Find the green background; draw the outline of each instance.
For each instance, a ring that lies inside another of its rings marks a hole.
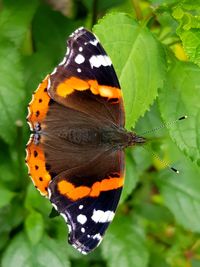
[[[51,267],[86,266],[163,267],[200,267],[200,103],[200,0],[168,0],[170,1],[159,0],[142,1],[138,0],[71,0],[47,1],[5,0],[0,2],[0,266],[5,267]],[[30,181],[24,161],[25,157],[25,146],[29,138],[30,132],[26,122],[27,106],[31,99],[31,95],[43,79],[62,59],[66,50],[66,40],[70,33],[81,26],[91,29],[99,38],[113,62],[123,91],[126,114],[126,127],[147,138],[148,142],[142,147],[129,148],[126,152],[126,181],[117,213],[100,246],[88,256],[83,256],[67,243],[67,228],[61,216],[50,218],[51,208],[49,201],[41,196]],[[179,170],[179,175],[172,171],[171,166]],[[188,116],[187,120],[177,120],[184,115]]]

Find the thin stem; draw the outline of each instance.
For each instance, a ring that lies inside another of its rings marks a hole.
[[[96,25],[97,20],[98,10],[98,0],[93,0],[92,13],[92,19],[91,24],[93,25],[91,25],[92,27],[95,23]]]
[[[139,4],[139,0],[132,0],[133,6],[134,7],[137,20],[142,20],[143,16],[142,17],[142,12]]]

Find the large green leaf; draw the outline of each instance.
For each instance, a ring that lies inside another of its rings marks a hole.
[[[167,83],[166,83],[164,88],[159,95],[159,102],[161,114],[163,118],[166,123],[170,120],[175,120],[184,115],[188,116],[187,120],[178,122],[168,129],[171,137],[176,143],[181,150],[194,161],[200,166],[200,131],[199,127],[200,123],[200,68],[193,64],[180,62],[174,60],[170,71],[169,71]]]
[[[28,187],[26,192],[25,205],[26,209],[30,210],[31,211],[33,209],[38,211],[43,214],[47,216],[48,213],[50,213],[52,207],[50,202],[48,199],[41,195],[39,191],[37,190],[36,189],[33,184],[31,180],[30,183]],[[27,179],[31,179],[29,178],[27,177]]]
[[[5,207],[1,208],[0,211],[0,226],[1,224],[0,232],[3,231],[10,231],[14,228],[18,227],[23,221],[25,216],[24,215],[25,211],[21,204],[21,202],[16,197],[15,201],[14,201]]]
[[[11,0],[5,0],[3,1],[4,7],[2,13],[1,11],[0,20],[0,35],[5,37],[14,42],[15,46],[19,47],[25,39],[26,34],[30,26],[31,21],[38,4],[38,0],[34,0],[30,1],[22,0],[15,1]]]
[[[173,174],[168,170],[163,171],[158,175],[157,184],[164,198],[166,206],[171,210],[179,224],[192,231],[200,232],[200,226],[199,222],[200,218],[200,179],[199,181],[200,173],[200,169],[193,163],[191,163],[187,158],[180,157],[180,162],[176,166],[180,171],[180,175]]]
[[[35,211],[32,211],[27,217],[25,223],[25,227],[27,235],[30,241],[33,245],[37,244],[41,239],[43,235],[44,231],[44,223],[43,218],[41,214]]]
[[[150,31],[143,25],[138,24],[135,20],[122,13],[117,13],[115,14],[110,14],[106,16],[94,27],[94,31],[100,39],[107,52],[112,60],[122,87],[125,101],[126,119],[126,127],[130,129],[135,123],[140,116],[142,116],[156,97],[158,88],[162,88],[165,77],[165,64],[163,50]]]
[[[51,267],[66,267],[70,266],[69,262],[66,256],[61,253],[59,249],[59,245],[53,240],[45,236],[42,240],[37,246],[33,246],[29,243],[24,234],[20,234],[14,238],[5,252],[3,256],[2,263],[2,267],[15,267],[13,266],[22,267],[42,267],[46,266]]]
[[[102,244],[103,255],[107,261],[109,267],[114,267],[119,266],[128,267],[132,266],[137,267],[146,267],[148,263],[148,253],[147,248],[145,245],[144,238],[141,233],[137,230],[130,217],[129,218],[121,217],[118,215],[112,224],[108,231]]]
[[[35,45],[35,50],[40,51],[44,50],[54,64],[57,64],[59,60],[62,60],[66,51],[66,41],[69,35],[79,26],[79,23],[67,18],[60,13],[52,10],[47,6],[41,6],[37,11],[34,17],[33,24],[33,38]]]
[[[0,115],[1,113],[0,126],[1,130],[0,133],[0,137],[4,139],[8,143],[13,143],[17,130],[16,121],[21,119],[23,116],[22,104],[24,95],[23,88],[22,70],[21,65],[19,52],[17,50],[10,41],[0,38],[0,71],[1,75],[0,84]]]
[[[11,201],[16,194],[13,192],[9,190],[4,186],[0,183],[0,208],[5,207],[3,206],[9,205]]]

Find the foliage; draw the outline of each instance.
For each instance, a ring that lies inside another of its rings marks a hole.
[[[114,1],[100,0],[66,1],[68,5],[68,16],[63,15],[65,8],[55,11],[58,1],[53,6],[39,0],[25,1],[3,0],[0,4],[0,165],[0,263],[1,267],[54,266],[60,267],[75,266],[106,266],[162,267],[193,267],[200,266],[200,180],[200,114],[200,0],[195,0],[120,0]],[[107,232],[105,239],[97,250],[86,257],[81,255],[66,243],[67,231],[64,221],[60,217],[50,218],[51,206],[47,199],[42,198],[30,181],[24,161],[25,155],[24,149],[30,134],[26,121],[27,107],[33,92],[41,80],[61,61],[65,51],[66,39],[71,32],[81,25],[92,29],[99,38],[112,60],[119,78],[123,92],[125,104],[127,129],[134,127],[136,132],[149,140],[145,147],[136,147],[126,150],[126,182],[116,217]],[[180,171],[179,175],[171,171],[168,165],[173,166]],[[186,114],[189,119],[170,123]],[[150,131],[160,126],[160,131]],[[154,155],[156,153],[163,161]],[[162,127],[163,122],[167,127]]]

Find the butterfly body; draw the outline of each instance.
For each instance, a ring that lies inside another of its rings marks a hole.
[[[51,74],[46,77],[35,92],[28,108],[29,113],[27,118],[32,134],[27,145],[27,155],[26,160],[31,178],[40,193],[48,197],[54,207],[64,218],[69,228],[69,243],[85,255],[96,248],[101,241],[106,230],[113,218],[118,204],[124,181],[124,148],[137,143],[142,143],[146,140],[124,129],[125,118],[122,94],[118,80],[111,61],[95,35],[83,28],[79,28],[69,37],[67,53],[62,61]]]
[[[51,129],[49,134],[49,130],[45,127],[44,131],[40,128],[40,130],[34,129],[34,134],[35,144],[38,144],[38,140],[43,136],[47,136],[54,133],[54,138],[56,138],[58,143],[60,139],[66,141],[66,143],[70,143],[76,145],[84,147],[84,146],[89,147],[87,146],[96,147],[106,147],[116,149],[121,149],[133,145],[136,141],[138,144],[138,137],[131,132],[127,132],[124,128],[118,128],[113,126],[100,128],[95,127],[96,125],[90,128],[86,128],[86,126],[73,126],[72,125],[70,129],[67,125],[61,129],[53,131]]]

